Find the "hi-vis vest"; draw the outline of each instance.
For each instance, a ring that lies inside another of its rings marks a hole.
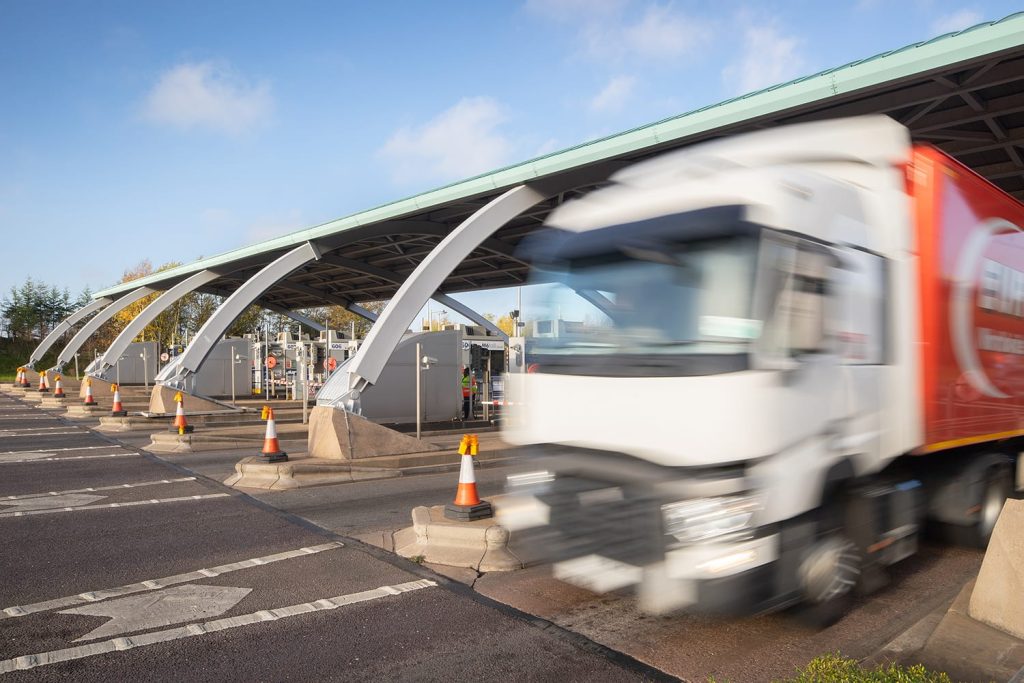
[[[475,377],[471,374],[467,376],[463,376],[461,381],[462,385],[462,394],[463,398],[468,398],[477,392],[477,389]]]

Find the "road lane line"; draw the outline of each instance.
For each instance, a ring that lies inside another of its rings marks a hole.
[[[43,462],[56,462],[73,461],[90,459],[124,457],[135,456],[135,453],[124,453],[102,454],[61,457],[31,457],[20,459],[7,459],[2,456],[9,454],[0,453],[0,464],[10,464],[30,462],[36,463]]]
[[[119,637],[87,645],[22,656],[0,661],[0,674],[63,662],[82,658],[182,639],[202,636],[207,633],[255,625],[265,622],[288,618],[319,611],[335,609],[348,605],[392,597],[400,594],[437,586],[435,581],[422,579],[409,582],[325,599],[204,622],[126,637]]]
[[[51,432],[47,432],[44,436],[69,435],[82,435],[84,432],[80,429],[75,431]],[[5,439],[22,438],[36,436],[41,436],[44,434],[8,434],[6,435],[0,434],[0,438]]]
[[[157,579],[153,579],[104,590],[90,591],[32,604],[8,607],[0,611],[0,620],[12,617],[18,617],[34,613],[101,601],[111,598],[124,596],[217,576],[253,567],[305,556],[343,547],[342,542],[329,542],[324,544],[292,550],[261,557],[251,558],[209,568],[205,568]]]
[[[61,452],[81,450],[114,449],[120,448],[119,446],[107,444],[105,445],[74,447],[52,448],[43,448],[24,450],[0,451],[0,455],[5,455],[25,453],[54,452]]]
[[[192,477],[157,480],[133,483],[94,487],[73,490],[53,491],[33,494],[11,495],[4,497],[0,497],[0,501],[7,500],[20,500],[40,497],[55,496],[67,494],[84,493],[89,493],[98,491],[115,490],[148,486],[196,481],[197,477]]]
[[[17,512],[0,512],[0,518],[21,517],[25,516],[66,512],[74,512],[86,510],[108,509],[143,505],[202,500],[230,497],[228,493],[185,496],[171,498],[109,503],[110,504],[85,505],[76,507],[56,508],[40,510],[32,510]]]

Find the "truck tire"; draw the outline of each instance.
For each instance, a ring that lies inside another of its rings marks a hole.
[[[841,532],[833,532],[816,541],[801,564],[799,570],[799,577],[805,600],[797,609],[797,616],[800,621],[815,628],[825,628],[838,622],[849,610],[853,604],[855,587],[860,577],[862,560],[854,543]]]
[[[1010,496],[1012,487],[1010,467],[1000,465],[989,468],[986,472],[983,491],[979,505],[978,520],[970,529],[968,540],[970,545],[982,549],[987,547],[999,515],[1007,498]]]

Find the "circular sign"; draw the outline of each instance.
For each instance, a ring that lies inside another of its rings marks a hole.
[[[266,366],[271,369],[277,366],[277,361],[276,357],[272,356],[268,356],[266,359]]]
[[[326,367],[330,371],[334,371],[337,366],[337,361],[335,357],[330,357],[325,360]]]
[[[168,353],[167,352],[163,352],[160,356],[160,360],[163,362],[167,362],[168,361],[170,357]]]

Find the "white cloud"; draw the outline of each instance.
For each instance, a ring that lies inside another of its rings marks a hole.
[[[982,21],[983,17],[981,13],[972,9],[965,8],[957,11],[940,17],[931,24],[931,29],[933,34],[938,35],[958,31],[972,26]]]
[[[576,28],[578,49],[581,55],[589,60],[601,63],[616,63],[626,60],[637,60],[651,62],[676,59],[687,54],[692,54],[708,43],[714,34],[710,23],[676,9],[673,3],[646,3],[638,15],[627,0],[528,0],[527,8],[547,18]]]
[[[143,114],[151,121],[184,129],[205,128],[232,134],[242,133],[265,123],[270,117],[274,104],[268,83],[251,84],[228,67],[211,62],[181,64],[165,72],[146,97]]]
[[[735,94],[742,94],[785,82],[800,75],[804,71],[805,61],[799,51],[800,44],[796,38],[786,35],[774,24],[766,23],[758,25],[749,25],[744,29],[742,40],[743,50],[738,59],[726,66],[721,73],[728,90]]]
[[[457,179],[482,173],[508,163],[514,145],[499,129],[506,119],[504,108],[495,99],[488,97],[464,98],[450,108],[423,124],[399,128],[378,151],[378,155],[390,163],[395,181],[401,183],[420,181],[441,181]]]
[[[589,103],[590,108],[595,111],[612,111],[620,109],[626,102],[632,93],[636,82],[635,78],[631,76],[615,76],[605,86]]]

